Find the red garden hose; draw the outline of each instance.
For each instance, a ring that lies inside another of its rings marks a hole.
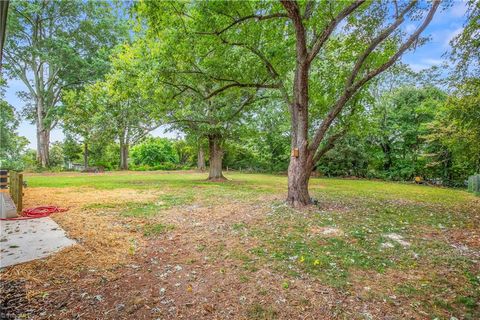
[[[19,220],[32,219],[46,217],[52,214],[53,213],[60,212],[64,212],[68,210],[68,209],[55,206],[39,206],[41,207],[30,208],[24,209],[21,214],[21,216],[14,218],[8,218],[0,219],[1,220]]]

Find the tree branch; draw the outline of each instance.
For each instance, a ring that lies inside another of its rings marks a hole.
[[[373,40],[364,52],[359,56],[348,80],[347,81],[346,88],[352,85],[357,75],[364,63],[368,56],[374,51],[376,47],[395,31],[402,22],[403,24],[405,15],[414,7],[418,0],[412,0],[406,8],[405,8],[391,25],[383,31],[375,38]]]
[[[291,102],[288,92],[285,87],[283,82],[280,78],[278,73],[273,65],[260,50],[257,49],[244,43],[238,43],[230,42],[219,35],[220,40],[225,44],[233,46],[238,46],[244,48],[248,50],[258,57],[265,65],[269,74],[270,74],[272,78],[278,81],[278,87],[282,93],[284,99],[287,104],[290,104]]]
[[[313,12],[315,5],[315,1],[311,0],[310,0],[306,3],[305,10],[305,11],[303,15],[303,19],[306,20],[310,19],[311,16]]]
[[[355,91],[362,86],[367,82],[377,75],[384,71],[394,64],[397,60],[414,42],[418,41],[420,35],[430,23],[434,15],[440,4],[440,0],[434,0],[431,8],[427,16],[419,28],[410,36],[406,42],[402,44],[398,51],[385,63],[383,65],[367,74],[364,78],[360,80],[353,86],[353,90]]]
[[[325,145],[322,149],[318,150],[313,159],[313,164],[315,165],[321,158],[324,155],[335,146],[336,141],[340,138],[344,136],[347,130],[345,129],[343,130],[330,136]]]
[[[29,90],[31,95],[35,97],[37,96],[36,92],[30,83],[28,79],[26,71],[27,68],[26,63],[24,66],[20,65],[10,52],[4,49],[4,51],[5,57],[8,62],[12,68],[14,73],[18,76],[27,87]]]
[[[325,134],[333,121],[341,111],[350,98],[365,84],[374,77],[387,69],[396,62],[399,57],[417,40],[420,34],[421,34],[431,21],[440,3],[440,0],[435,0],[432,5],[425,19],[419,28],[402,44],[394,55],[384,64],[372,71],[368,73],[360,80],[353,84],[347,84],[342,94],[331,109],[322,123],[316,132],[313,140],[310,146],[310,150],[314,152],[318,147]],[[358,60],[366,60],[366,56],[373,51],[371,44]],[[379,35],[372,43],[378,42],[377,45],[383,40],[378,41]],[[380,35],[385,35],[390,28],[388,28]],[[355,66],[352,73],[359,73]],[[353,79],[350,75],[349,82]],[[395,25],[399,25],[396,20]],[[389,35],[387,34],[384,39]]]
[[[314,39],[314,43],[310,52],[307,59],[310,64],[317,55],[324,44],[329,38],[331,34],[340,22],[354,11],[361,5],[366,1],[364,0],[357,0],[341,11],[326,27],[321,34]]]
[[[254,99],[258,91],[258,89],[255,93],[255,94],[250,95],[240,106],[226,121],[227,122],[229,122],[231,120],[243,110],[246,106],[251,104],[259,100],[260,99]]]
[[[331,135],[327,141],[327,142],[324,147],[317,151],[313,159],[313,164],[315,165],[320,159],[323,155],[324,155],[335,146],[335,143],[347,133],[350,127],[351,123],[349,120],[353,114],[354,114],[357,109],[357,104],[358,100],[356,100],[353,105],[350,111],[350,112],[346,117],[346,119],[347,123],[346,123],[341,131],[335,134]]]
[[[196,93],[204,99],[206,99],[204,95],[196,88],[193,87],[189,85],[183,84],[176,84],[168,81],[162,80],[159,81],[163,83],[169,85],[178,89],[181,91],[173,96],[172,99],[173,99],[180,94],[181,94],[187,90],[190,90]]]
[[[248,88],[246,87],[255,88],[275,88],[279,89],[277,84],[272,85],[259,83],[244,83],[234,82],[236,83],[231,83],[220,88],[215,90],[206,96],[205,99],[207,100],[220,93],[230,88],[235,87]]]
[[[229,25],[225,27],[219,31],[207,32],[195,32],[195,34],[206,35],[220,35],[233,27],[238,24],[251,19],[255,19],[258,21],[266,20],[276,18],[288,18],[287,14],[281,13],[272,13],[274,14],[266,15],[252,15],[246,16],[236,19]]]

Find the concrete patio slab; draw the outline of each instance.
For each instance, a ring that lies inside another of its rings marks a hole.
[[[0,268],[34,260],[46,257],[64,248],[75,244],[75,241],[67,238],[64,230],[55,222],[49,217],[25,220],[0,221]]]

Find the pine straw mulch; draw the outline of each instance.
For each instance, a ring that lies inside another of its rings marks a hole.
[[[1,277],[8,280],[23,279],[36,283],[42,282],[48,279],[57,279],[60,275],[65,278],[75,277],[81,272],[87,269],[94,269],[103,270],[108,274],[110,269],[122,263],[127,263],[138,247],[142,245],[142,238],[137,234],[127,229],[112,215],[106,214],[101,210],[87,207],[102,202],[121,205],[125,203],[130,203],[150,201],[157,198],[159,194],[149,191],[139,191],[127,189],[103,190],[84,188],[30,188],[25,191],[24,207],[33,207],[43,205],[53,205],[68,208],[67,212],[55,214],[51,216],[66,232],[68,237],[77,241],[77,244],[58,253],[48,258],[27,263],[8,268],[1,273]]]

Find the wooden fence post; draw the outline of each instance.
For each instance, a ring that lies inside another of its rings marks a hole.
[[[17,208],[17,212],[21,212],[23,208],[23,174],[15,171],[10,171],[9,178],[9,190],[11,197]]]
[[[23,173],[18,173],[18,177],[17,186],[18,188],[17,193],[17,212],[21,212],[23,209]]]

